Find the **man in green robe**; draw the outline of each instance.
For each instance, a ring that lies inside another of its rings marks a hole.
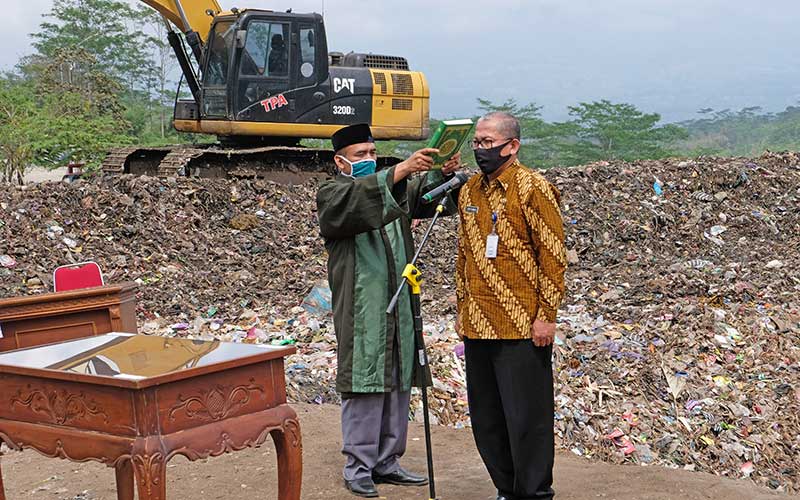
[[[376,483],[425,486],[427,479],[403,469],[397,460],[405,453],[411,387],[431,382],[428,367],[421,367],[415,358],[415,341],[410,290],[402,294],[393,315],[386,314],[388,303],[401,282],[403,269],[413,256],[413,241],[410,224],[413,219],[432,217],[437,203],[422,204],[421,196],[441,184],[459,168],[461,156],[455,156],[441,169],[433,170],[432,149],[422,149],[397,165],[376,172],[377,153],[369,126],[355,125],[339,130],[332,138],[338,175],[320,184],[317,196],[318,217],[328,256],[328,277],[333,299],[334,324],[338,343],[337,389],[342,395],[342,422],[345,486],[354,494],[365,497],[378,497]],[[449,206],[455,211],[457,194],[453,194]],[[415,172],[429,172],[410,179]]]

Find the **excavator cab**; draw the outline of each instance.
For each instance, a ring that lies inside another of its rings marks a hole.
[[[409,71],[406,58],[371,54],[328,52],[324,22],[321,15],[248,9],[220,13],[213,17],[201,54],[200,79],[194,99],[177,102],[174,124],[178,131],[215,134],[227,143],[262,145],[293,145],[303,138],[328,138],[341,127],[356,123],[370,123],[376,139],[420,140],[428,136],[428,88],[423,73]]]
[[[322,17],[317,14],[294,14],[255,10],[247,10],[234,15],[221,15],[216,18],[209,33],[202,69],[200,118],[204,120],[222,120],[226,122],[281,123],[322,123],[318,120],[331,112],[328,100],[330,90],[326,36]]]

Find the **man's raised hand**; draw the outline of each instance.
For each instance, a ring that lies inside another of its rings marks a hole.
[[[434,163],[433,158],[430,156],[439,152],[439,150],[434,148],[424,148],[415,152],[406,160],[398,164],[395,168],[395,173],[394,180],[397,182],[402,179],[413,173],[427,171],[433,167]]]

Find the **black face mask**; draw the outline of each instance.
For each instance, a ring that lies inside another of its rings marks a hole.
[[[490,175],[508,161],[511,155],[502,156],[500,153],[502,149],[512,141],[509,141],[505,143],[488,149],[473,149],[475,159],[479,168],[480,168],[484,175]]]

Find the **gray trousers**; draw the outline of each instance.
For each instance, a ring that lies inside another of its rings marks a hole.
[[[395,388],[391,392],[370,394],[350,394],[348,398],[342,400],[342,424],[343,446],[342,453],[347,457],[343,473],[344,479],[349,481],[371,477],[373,472],[380,475],[390,474],[399,468],[399,458],[405,453],[409,418],[410,391],[401,392]],[[395,363],[395,380],[398,380],[397,367],[398,363]]]

